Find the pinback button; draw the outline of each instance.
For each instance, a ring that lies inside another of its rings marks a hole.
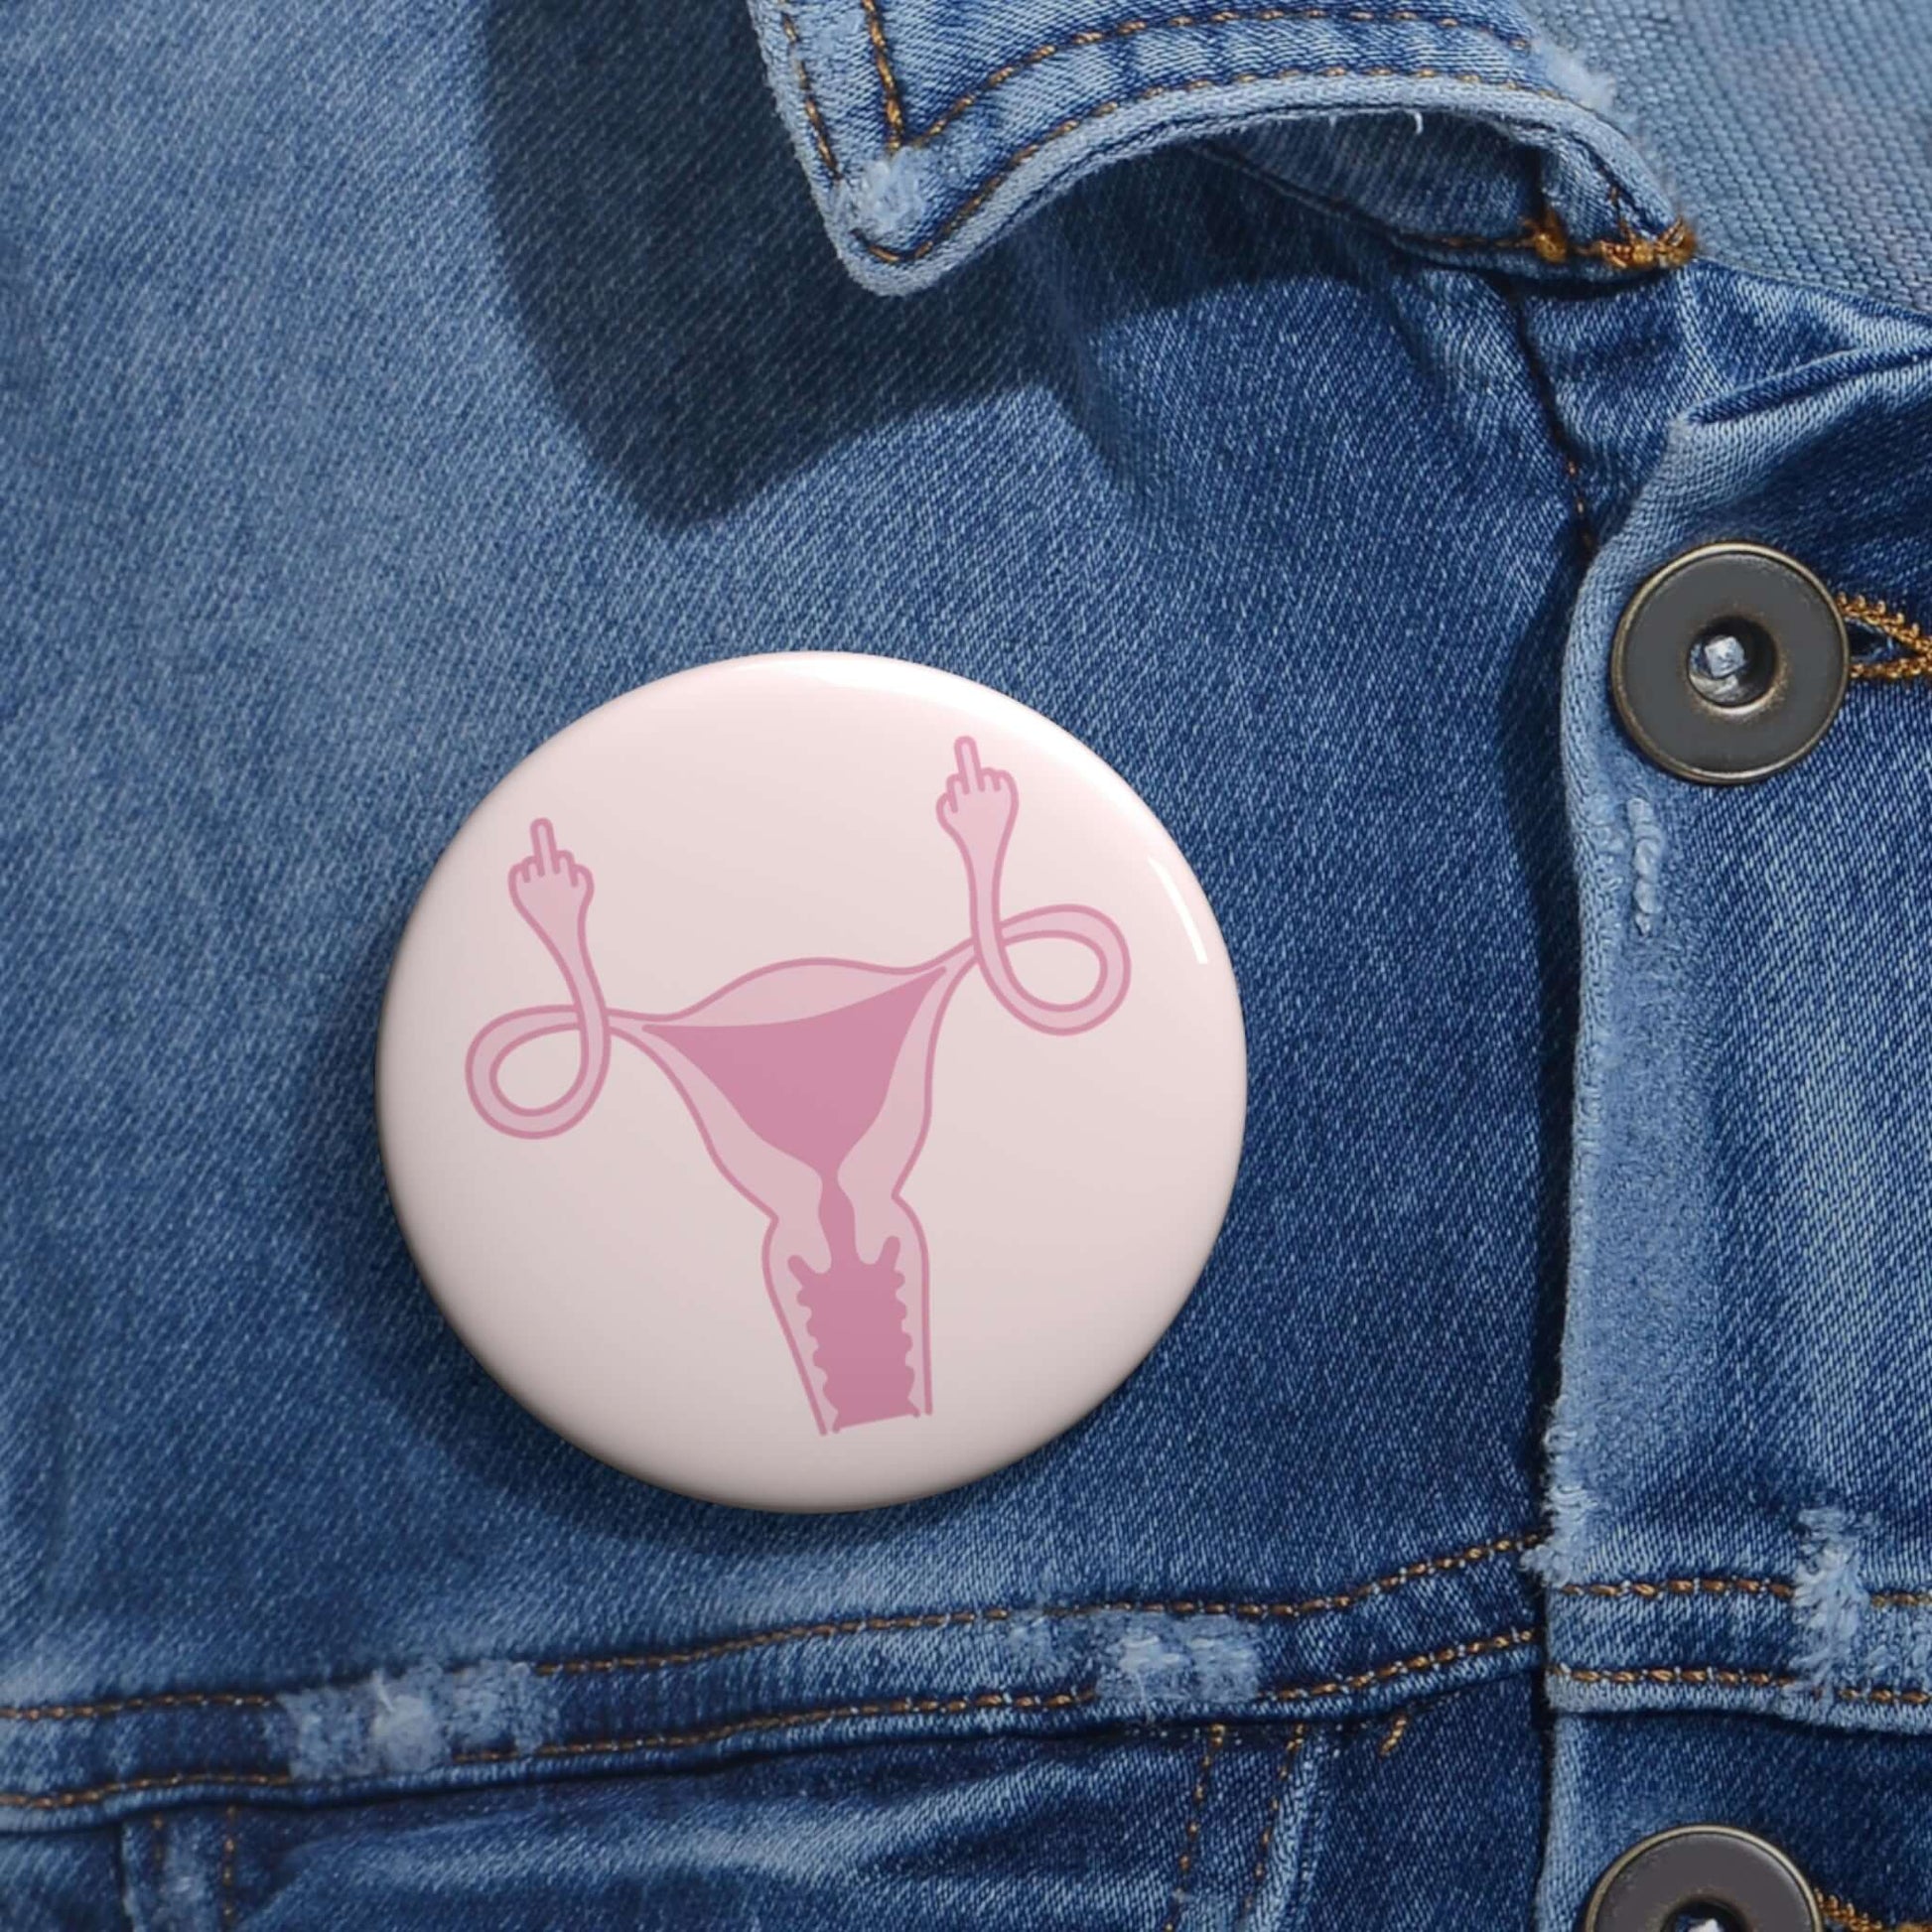
[[[1131,787],[1078,742],[1023,705],[956,676],[876,656],[797,654],[736,658],[646,685],[576,722],[514,769],[466,822],[428,881],[397,949],[379,1032],[377,1101],[383,1159],[401,1226],[432,1294],[472,1351],[517,1400],[588,1451],[639,1476],[707,1499],[780,1509],[853,1509],[939,1491],[995,1469],[1054,1437],[1116,1388],[1159,1338],[1199,1277],[1226,1211],[1243,1134],[1246,1054],[1236,986],[1214,915],[1179,850]]]

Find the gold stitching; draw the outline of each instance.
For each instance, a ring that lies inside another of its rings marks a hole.
[[[1600,238],[1575,245],[1577,252],[1619,272],[1637,273],[1681,268],[1696,256],[1699,243],[1691,224],[1680,217],[1672,220],[1658,235],[1645,235],[1625,224],[1618,238]]]
[[[888,126],[886,145],[888,153],[896,151],[903,142],[903,118],[898,81],[891,60],[878,0],[862,0],[863,8],[876,70],[882,83],[884,111]]]
[[[1172,1893],[1172,1905],[1162,1932],[1176,1932],[1186,1900],[1186,1882],[1194,1863],[1202,1822],[1202,1815],[1213,1765],[1227,1737],[1227,1725],[1218,1723],[1209,1726],[1190,1796],[1187,1816]]]
[[[1843,1932],[1932,1932],[1932,1927],[1919,1920],[1901,1922],[1893,1927],[1820,1888],[1814,1887],[1814,1896],[1823,1915],[1840,1926]]]
[[[1569,99],[1561,91],[1507,78],[1488,78],[1472,73],[1447,74],[1435,68],[1289,67],[1266,73],[1242,73],[1227,79],[1205,78],[1175,83],[1157,83],[1132,94],[1102,102],[1057,124],[1019,148],[925,240],[905,249],[895,249],[853,230],[854,240],[875,259],[890,265],[914,264],[940,245],[979,209],[1003,184],[1052,142],[1124,107],[1169,95],[1303,78],[1331,77],[1399,77],[1451,80],[1458,83],[1558,100]],[[1645,236],[1627,227],[1619,237],[1575,244],[1564,231],[1559,251],[1553,237],[1561,225],[1552,211],[1540,227],[1532,221],[1529,236],[1486,245],[1534,247],[1545,260],[1566,261],[1580,256],[1594,259],[1620,272],[1679,267],[1696,253],[1694,231],[1680,218],[1656,236]]]
[[[1833,601],[1845,621],[1872,629],[1900,646],[1905,655],[1879,661],[1854,661],[1849,674],[1858,679],[1900,681],[1932,675],[1932,635],[1884,603],[1860,595],[1838,594]],[[1892,1592],[1896,1596],[1912,1595],[1921,1603],[1932,1602],[1932,1591]]]
[[[1629,1596],[1648,1603],[1674,1596],[1732,1594],[1767,1595],[1788,1601],[1794,1594],[1794,1586],[1785,1580],[1751,1576],[1682,1577],[1653,1580],[1623,1580],[1589,1583],[1568,1583],[1558,1587],[1559,1594],[1604,1598]],[[1932,1589],[1907,1587],[1869,1592],[1867,1605],[1874,1608],[1918,1608],[1932,1606]]]
[[[1846,1901],[1839,1899],[1817,1887],[1813,1887],[1813,1894],[1819,1910],[1825,1918],[1841,1927],[1843,1932],[1891,1932],[1884,1923],[1865,1914]]]
[[[257,1709],[272,1706],[278,1700],[265,1694],[226,1691],[197,1692],[143,1694],[123,1699],[65,1704],[60,1703],[26,1707],[0,1706],[0,1721],[43,1722],[112,1717],[151,1709],[182,1708],[213,1706]]]
[[[1264,1701],[1283,1703],[1298,1702],[1354,1692],[1404,1677],[1438,1671],[1476,1657],[1505,1652],[1538,1642],[1538,1631],[1520,1628],[1489,1637],[1471,1640],[1380,1666],[1351,1676],[1315,1683],[1280,1687],[1261,1693]]]
[[[237,1840],[236,1826],[239,1808],[231,1804],[225,1810],[221,1860],[219,1871],[220,1923],[223,1928],[234,1925],[236,1907],[233,1893]]]
[[[1196,1598],[1108,1600],[1095,1603],[1045,1607],[1039,1614],[1066,1619],[1121,1613],[1178,1616],[1229,1616],[1244,1620],[1288,1620],[1315,1614],[1346,1612],[1373,1598],[1434,1575],[1449,1573],[1537,1546],[1542,1537],[1512,1535],[1415,1562],[1362,1585],[1299,1600],[1274,1602]],[[780,1627],[680,1650],[632,1656],[561,1660],[535,1665],[535,1672],[546,1675],[659,1670],[791,1642],[885,1631],[933,1628],[1010,1620],[1017,1610],[1001,1606],[909,1615],[862,1617]]]
[[[1596,546],[1593,524],[1584,489],[1582,466],[1564,435],[1557,443],[1557,452],[1569,483],[1571,495],[1571,507],[1575,518],[1579,541],[1586,559],[1592,556]]]
[[[287,1788],[297,1783],[292,1773],[238,1773],[204,1770],[109,1781],[95,1786],[44,1794],[0,1792],[0,1807],[28,1810],[54,1810],[69,1809],[128,1793],[178,1789],[188,1786],[215,1785],[225,1788]]]
[[[537,1758],[551,1759],[694,1748],[742,1735],[769,1733],[820,1724],[868,1719],[966,1714],[984,1711],[1056,1711],[1090,1705],[1100,1698],[1097,1685],[1045,1693],[985,1692],[949,1697],[922,1695],[748,1717],[694,1729],[453,1753],[452,1766],[475,1766]],[[238,1788],[293,1788],[298,1781],[291,1772],[231,1772],[207,1769],[111,1781],[90,1787],[43,1794],[0,1792],[0,1807],[31,1810],[69,1809],[122,1794],[207,1785]],[[1347,1678],[1312,1684],[1278,1687],[1260,1694],[1259,1702],[1287,1703],[1349,1692],[1407,1676],[1439,1671],[1464,1660],[1523,1647],[1539,1640],[1535,1629],[1517,1629],[1379,1666]],[[311,1790],[360,1779],[305,1780]]]
[[[1618,235],[1582,242],[1574,240],[1557,209],[1547,207],[1524,223],[1525,233],[1517,241],[1493,245],[1526,247],[1549,265],[1563,265],[1577,259],[1592,260],[1620,272],[1641,272],[1682,267],[1697,253],[1696,232],[1680,217],[1654,236],[1638,232],[1621,211],[1621,198],[1612,187],[1611,199],[1617,217]]]
[[[792,65],[800,87],[801,102],[811,130],[818,155],[829,177],[835,182],[839,179],[839,170],[826,126],[803,60],[798,30],[788,4],[780,4],[779,19],[789,47]]]
[[[774,1732],[818,1724],[913,1716],[955,1716],[990,1710],[1056,1711],[1093,1703],[1099,1695],[1097,1687],[1046,1693],[984,1692],[943,1698],[925,1695],[749,1717],[691,1730],[648,1733],[635,1736],[543,1743],[534,1746],[453,1754],[451,1762],[457,1765],[505,1762],[523,1758],[567,1758],[694,1748],[742,1735]]]
[[[888,127],[886,152],[928,145],[984,96],[1059,55],[1161,28],[1195,32],[1226,24],[1265,24],[1284,20],[1420,24],[1446,31],[1484,35],[1512,52],[1529,53],[1534,43],[1484,24],[1400,8],[1380,17],[1362,9],[1269,6],[1253,9],[1221,8],[1204,15],[1182,13],[1162,20],[1138,19],[1074,33],[1057,43],[1044,43],[996,69],[913,135],[905,134],[900,84],[890,56],[879,0],[862,0]],[[1620,216],[1620,235],[1577,244],[1553,208],[1526,220],[1520,236],[1415,235],[1404,238],[1450,248],[1528,248],[1554,264],[1585,256],[1619,271],[1676,268],[1693,257],[1698,240],[1687,222],[1675,220],[1656,236],[1642,235]],[[1139,102],[1171,94],[1306,77],[1440,78],[1568,101],[1562,91],[1466,70],[1446,75],[1439,68],[1355,67],[1332,65],[1320,69],[1289,68],[1270,73],[1242,72],[1224,80],[1205,77],[1145,88],[1129,98]],[[1014,152],[929,239],[906,250],[896,250],[855,231],[854,238],[875,258],[892,265],[917,261],[957,230],[1000,186],[1047,144],[1119,109],[1123,101],[1112,99],[1061,122]],[[801,100],[821,163],[834,184],[843,179],[802,54],[798,32],[787,7],[779,13],[799,81]]]
[[[1836,1687],[1834,1696],[1845,1701],[1869,1703],[1882,1706],[1901,1705],[1916,1707],[1932,1705],[1932,1692],[1918,1687],[1897,1687],[1881,1685]]]
[[[1837,1925],[1845,1932],[1918,1932],[1917,1928],[1909,1924],[1891,1928],[1882,1921],[1863,1912],[1852,1904],[1813,1886],[1814,1897],[1823,1916]]]
[[[1546,1667],[1551,1675],[1584,1685],[1609,1685],[1621,1688],[1651,1684],[1667,1686],[1686,1685],[1700,1686],[1717,1685],[1726,1688],[1768,1688],[1782,1690],[1796,1688],[1805,1681],[1798,1677],[1766,1671],[1715,1666],[1581,1667],[1552,1662]]]
[[[1406,1709],[1398,1713],[1378,1748],[1377,1755],[1381,1758],[1388,1758],[1399,1748],[1411,1725],[1412,1713]]]
[[[1223,1600],[1206,1598],[1129,1599],[1046,1607],[1039,1614],[1068,1619],[1123,1613],[1233,1617],[1245,1620],[1289,1620],[1311,1615],[1343,1612],[1416,1582],[1535,1548],[1544,1540],[1540,1534],[1501,1537],[1410,1563],[1366,1583],[1294,1601]],[[793,1642],[840,1638],[853,1635],[1006,1622],[1020,1612],[1010,1605],[947,1611],[855,1617],[781,1626],[664,1652],[541,1661],[530,1667],[536,1675],[574,1675],[673,1669]],[[170,1692],[76,1703],[0,1707],[0,1721],[47,1722],[109,1718],[154,1709],[209,1707],[264,1709],[278,1705],[278,1697],[261,1693],[222,1690]]]
[[[647,1750],[692,1748],[734,1737],[856,1719],[962,1714],[985,1710],[1055,1711],[1089,1704],[1099,1696],[1097,1687],[1047,1693],[986,1692],[954,1697],[919,1696],[751,1717],[697,1729],[455,1753],[449,1761],[455,1766],[470,1766],[536,1758],[567,1758]],[[31,1810],[66,1810],[129,1792],[174,1789],[199,1785],[250,1788],[292,1788],[298,1782],[292,1773],[185,1772],[112,1781],[81,1789],[43,1794],[0,1792],[0,1806]],[[361,1780],[307,1780],[310,1790]]]
[[[1061,42],[1042,44],[1002,66],[940,112],[929,124],[902,144],[915,147],[929,144],[977,102],[1018,75],[1061,54],[1158,29],[1192,31],[1229,24],[1258,25],[1294,20],[1380,24],[1384,21],[1432,26],[1444,30],[1485,35],[1512,52],[1528,53],[1532,42],[1484,25],[1464,23],[1451,17],[1430,18],[1408,10],[1380,17],[1363,10],[1270,5],[1251,9],[1223,7],[1206,14],[1183,13],[1160,20],[1139,19],[1071,35]],[[1373,68],[1368,73],[1387,74],[1397,70]],[[1323,72],[1346,73],[1346,69],[1329,69]]]
[[[1611,1597],[1632,1596],[1644,1601],[1655,1601],[1665,1597],[1707,1594],[1765,1594],[1788,1600],[1795,1593],[1793,1585],[1780,1580],[1746,1576],[1725,1577],[1693,1577],[1589,1583],[1570,1583],[1559,1586],[1560,1593],[1575,1596]]]
[[[1306,1742],[1308,1725],[1304,1723],[1296,1725],[1287,1740],[1278,1765],[1274,1785],[1252,1863],[1249,1886],[1236,1914],[1236,1926],[1245,1923],[1266,1879],[1268,1864],[1290,1774]]]
[[[1514,235],[1456,234],[1405,229],[1382,224],[1397,240],[1416,246],[1459,250],[1529,251],[1551,265],[1564,265],[1579,259],[1594,260],[1623,272],[1679,267],[1694,257],[1699,246],[1695,231],[1680,217],[1654,236],[1646,236],[1624,224],[1617,238],[1576,243],[1553,208],[1546,207],[1534,216],[1526,216]]]
[[[1550,1675],[1576,1683],[1626,1688],[1634,1686],[1716,1686],[1728,1689],[1746,1688],[1785,1691],[1806,1688],[1809,1681],[1799,1676],[1737,1667],[1666,1665],[1613,1667],[1582,1667],[1552,1662],[1546,1666]],[[1831,1686],[1830,1695],[1839,1701],[1888,1706],[1922,1707],[1932,1705],[1932,1691],[1920,1687],[1871,1684]]]

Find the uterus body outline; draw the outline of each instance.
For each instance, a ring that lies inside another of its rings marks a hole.
[[[587,928],[595,880],[541,817],[531,824],[531,851],[508,872],[509,897],[561,970],[569,1001],[508,1011],[480,1029],[466,1052],[465,1080],[476,1112],[496,1132],[532,1141],[566,1134],[592,1111],[611,1069],[613,1043],[623,1039],[658,1064],[680,1094],[720,1174],[767,1217],[761,1257],[764,1282],[821,1436],[867,1423],[931,1414],[930,1261],[925,1232],[902,1193],[930,1128],[937,1030],[953,994],[976,969],[1001,1007],[1035,1032],[1079,1035],[1105,1023],[1126,998],[1132,965],[1120,927],[1096,907],[1068,902],[1004,915],[1000,883],[1019,808],[1019,789],[1011,772],[981,765],[976,740],[962,736],[935,816],[966,866],[969,936],[944,952],[903,968],[833,957],[786,958],[745,973],[687,1008],[659,1015],[609,1007],[592,962]],[[503,1093],[499,1074],[508,1055],[536,1038],[575,1033],[579,1059],[569,1087],[545,1106],[523,1106]],[[1011,961],[1013,947],[1049,938],[1083,945],[1098,965],[1090,991],[1073,1002],[1043,1001],[1026,990]]]

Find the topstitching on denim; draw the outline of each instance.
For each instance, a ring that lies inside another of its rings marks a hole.
[[[1335,27],[1423,26],[1452,36],[1476,37],[1516,56],[1534,51],[1532,39],[1479,21],[1406,8],[1377,13],[1365,8],[1273,6],[1186,11],[1162,17],[1139,16],[1035,45],[1008,58],[921,127],[908,130],[900,79],[893,61],[879,0],[863,0],[867,34],[881,89],[882,155],[929,146],[983,100],[1021,75],[1081,50],[1151,34],[1198,34],[1233,25],[1307,22]],[[1033,139],[1011,149],[963,195],[935,231],[909,246],[894,247],[854,227],[851,236],[874,259],[889,266],[920,262],[965,225],[1007,180],[1050,145],[1130,105],[1191,94],[1221,94],[1262,84],[1358,78],[1447,82],[1475,89],[1542,98],[1589,111],[1575,95],[1516,76],[1487,74],[1449,65],[1373,62],[1300,63],[1225,76],[1202,75],[1111,93],[1065,115]],[[1553,265],[1579,259],[1628,273],[1680,266],[1696,252],[1695,234],[1681,218],[1654,234],[1641,232],[1628,218],[1613,181],[1603,176],[1613,230],[1604,236],[1577,241],[1554,209],[1543,208],[1512,235],[1443,234],[1410,237],[1446,248],[1527,249]],[[846,180],[789,6],[777,10],[814,150],[831,187]]]

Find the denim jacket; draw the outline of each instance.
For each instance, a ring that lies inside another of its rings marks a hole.
[[[1932,863],[1920,814],[1932,791],[1932,34],[1904,0],[1359,5],[754,0],[751,14],[611,0],[390,0],[333,15],[253,0],[17,0],[0,22],[0,676],[7,1207],[0,1224],[0,1926],[15,1928],[1011,1928],[1016,1932],[1574,1927],[1600,1872],[1646,1833],[1698,1821],[1761,1833],[1796,1862],[1833,1932],[1875,1932],[1932,1912]],[[1253,1089],[1240,1181],[1208,1273],[1151,1359],[1088,1419],[1004,1472],[924,1501],[843,1515],[771,1515],[686,1500],[600,1465],[523,1413],[462,1348],[418,1284],[385,1197],[368,1089],[382,980],[417,888],[472,804],[528,750],[601,701],[685,665],[796,647],[874,652],[961,672],[1036,707],[1122,771],[1173,831],[1216,906],[1243,994]],[[1734,538],[1801,560],[1851,624],[1852,683],[1820,748],[1764,782],[1712,788],[1660,769],[1617,723],[1607,659],[1636,587],[1675,555]]]

